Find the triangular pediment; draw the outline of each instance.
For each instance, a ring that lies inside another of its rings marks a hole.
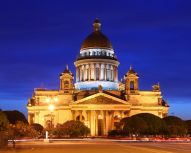
[[[94,105],[98,104],[101,105],[101,104],[105,105],[109,104],[114,105],[126,105],[130,104],[126,101],[115,97],[104,93],[98,93],[93,95],[92,95],[79,100],[74,102],[74,104],[79,104],[79,105],[83,104],[87,104],[87,105],[91,104]]]

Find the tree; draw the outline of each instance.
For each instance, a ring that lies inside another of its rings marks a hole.
[[[128,118],[125,118],[121,120],[123,127],[124,130],[129,131],[132,133],[137,134],[145,134],[152,135],[161,134],[165,131],[166,127],[166,125],[164,121],[160,118],[152,114],[146,113],[139,113],[141,114],[134,115]]]
[[[86,136],[90,133],[90,129],[84,125],[85,124],[79,121],[69,120],[71,121],[68,121],[62,124],[58,124],[55,129],[54,132],[55,135],[59,137],[69,136],[70,137],[75,137]]]
[[[5,114],[1,111],[0,112],[0,131],[3,131],[7,129],[9,122]]]
[[[127,132],[125,133],[129,132],[129,134],[135,134],[137,135],[144,134],[148,128],[148,125],[147,124],[141,117],[137,116],[131,116],[133,117],[125,118],[122,120],[123,127],[123,130]]]
[[[25,117],[24,114],[16,110],[12,111],[3,111],[3,112],[6,116],[10,124],[16,124],[16,122],[20,121],[24,123],[27,123],[28,125],[28,122]]]
[[[29,137],[34,138],[38,136],[38,132],[34,129],[29,124],[19,121],[17,122],[15,123],[17,124],[10,124],[9,127],[9,131],[8,131],[10,139],[14,139],[20,137]]]
[[[7,132],[8,124],[9,123],[5,114],[0,110],[0,148],[6,147],[8,144]]]
[[[185,121],[186,127],[187,125],[187,134],[191,135],[191,120],[186,120],[188,121]]]
[[[35,130],[40,134],[42,134],[42,133],[44,129],[42,125],[37,123],[33,123],[32,125],[31,123],[31,127]]]
[[[165,122],[168,128],[168,134],[171,136],[185,136],[183,135],[187,134],[187,128],[185,122],[181,119],[175,116],[169,116],[162,119],[165,121]]]

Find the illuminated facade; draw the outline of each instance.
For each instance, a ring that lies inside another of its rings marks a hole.
[[[93,31],[84,41],[81,47],[79,56],[74,63],[76,68],[76,80],[74,85],[74,76],[67,67],[60,76],[60,90],[35,89],[32,98],[30,98],[27,105],[28,113],[28,120],[30,124],[35,123],[39,123],[45,127],[50,126],[54,126],[59,123],[63,123],[69,120],[80,120],[91,129],[91,136],[96,136],[107,135],[108,131],[115,129],[116,124],[120,121],[121,118],[128,117],[140,113],[151,113],[162,118],[168,114],[168,105],[162,98],[159,84],[154,85],[152,91],[143,91],[139,90],[138,83],[139,76],[131,67],[125,76],[123,81],[118,81],[118,69],[119,63],[116,57],[115,53],[109,40],[101,31],[101,24],[97,18],[93,24]]]

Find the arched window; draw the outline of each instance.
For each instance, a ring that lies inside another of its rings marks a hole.
[[[79,114],[76,118],[77,121],[83,121],[85,120],[84,116],[82,114],[81,119],[82,120],[80,120],[80,116]]]
[[[130,83],[130,90],[134,90],[134,82],[132,80]]]
[[[64,88],[69,88],[69,81],[64,81]]]

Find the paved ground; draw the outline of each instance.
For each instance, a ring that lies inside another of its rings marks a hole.
[[[40,142],[20,142],[16,144],[16,149],[8,148],[10,149],[4,150],[0,150],[0,153],[191,153],[191,143],[185,143],[155,142],[141,142],[137,143],[133,142],[119,142],[99,141],[67,141],[47,143],[39,141]]]

